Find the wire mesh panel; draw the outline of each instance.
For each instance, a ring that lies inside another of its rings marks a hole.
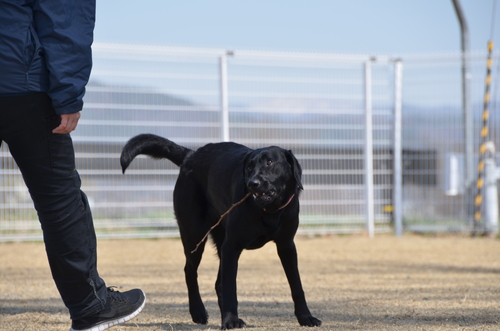
[[[458,54],[428,56],[408,56],[404,58],[403,103],[403,178],[404,220],[406,229],[414,231],[460,231],[469,230],[472,215],[467,211],[467,205],[473,201],[466,201],[466,190],[464,177],[465,131],[462,98],[462,57]],[[474,122],[473,129],[474,165],[472,170],[474,181],[477,177],[477,162],[484,96],[484,86],[486,70],[486,53],[473,53],[470,58],[470,103]],[[489,121],[489,139],[499,145],[500,141],[500,118],[497,111],[491,111]],[[492,108],[498,101],[498,93],[492,93]],[[494,58],[494,63],[498,63],[499,52]],[[456,183],[450,188],[450,181]],[[498,88],[492,85],[492,91]],[[473,191],[477,183],[473,182]]]
[[[365,227],[366,206],[364,180],[365,99],[363,65],[367,58],[347,58],[308,55],[296,56],[276,55],[272,58],[266,54],[251,52],[235,52],[234,57],[229,58],[228,79],[230,126],[230,139],[254,147],[277,145],[287,149],[291,149],[302,165],[304,190],[301,196],[301,232],[319,233],[332,232],[344,232],[349,233],[362,231]],[[391,78],[387,76],[389,65],[385,63],[376,67],[372,84],[376,87],[375,99],[375,168],[377,216],[377,231],[388,231],[389,214],[383,212],[383,205],[392,203],[389,198],[391,169],[390,143],[391,121]]]
[[[24,185],[23,179],[14,161],[10,156],[8,146],[3,142],[0,151],[0,241],[29,240],[36,240],[41,238],[40,233],[40,225],[37,220],[37,216],[32,203],[28,192]]]
[[[94,51],[95,63],[85,102],[85,113],[74,139],[77,150],[77,156],[82,163],[81,173],[85,191],[90,199],[97,231],[101,237],[161,237],[178,235],[172,204],[172,194],[179,168],[167,160],[153,160],[139,155],[123,176],[119,163],[121,149],[127,140],[138,134],[150,133],[166,137],[180,144],[194,148],[219,139],[220,125],[219,90],[219,76],[216,57],[210,50],[202,51],[192,50],[187,54],[181,50],[160,47],[118,46],[100,45]]]
[[[391,224],[394,204],[393,200],[394,164],[393,154],[394,148],[394,80],[394,66],[392,64],[378,62],[372,65],[373,72],[372,76],[373,80],[372,84],[373,88],[373,154],[374,206],[376,229],[388,231]]]
[[[140,133],[155,133],[191,148],[225,139],[223,109],[228,108],[228,139],[254,148],[275,145],[292,150],[302,166],[304,191],[301,197],[301,226],[299,231],[303,233],[348,233],[364,231],[367,217],[366,178],[365,173],[367,148],[373,151],[373,207],[376,232],[390,231],[392,198],[393,65],[388,59],[371,59],[366,56],[345,56],[326,54],[237,51],[152,46],[96,44],[94,48],[94,67],[85,98],[85,108],[77,130],[72,134],[77,158],[77,167],[82,178],[83,190],[89,197],[98,236],[104,238],[178,236],[172,205],[172,193],[179,169],[169,161],[138,157],[123,176],[119,162],[121,149],[127,140]],[[0,152],[1,166],[0,240],[19,240],[42,239],[38,222],[20,176],[4,144]],[[418,173],[404,173],[414,181],[432,183],[433,162],[424,160],[433,158],[434,148],[420,146],[423,142],[417,127],[406,119],[411,128],[405,136],[414,135],[419,142],[406,141],[406,157],[411,156],[431,169],[418,166]],[[365,114],[368,105],[372,113],[373,143],[367,147]],[[406,190],[405,196],[414,200],[416,190]],[[370,62],[370,80],[367,85],[365,70]],[[371,86],[368,96],[366,86]],[[419,98],[417,91],[413,98]]]

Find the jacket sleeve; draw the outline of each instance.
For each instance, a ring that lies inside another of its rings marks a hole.
[[[78,112],[83,108],[83,97],[85,93],[85,87],[88,82],[92,65],[92,58],[91,47],[93,40],[93,33],[95,22],[95,0],[35,0],[33,6],[33,12],[36,31],[42,47],[45,61],[49,74],[49,88],[48,93],[52,100],[53,106],[57,114],[66,114]]]

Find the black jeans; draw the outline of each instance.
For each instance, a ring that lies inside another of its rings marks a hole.
[[[0,143],[5,142],[21,172],[35,206],[41,224],[47,254],[53,278],[72,319],[76,319],[93,314],[101,310],[106,300],[106,287],[104,282],[97,273],[96,237],[91,212],[85,195],[80,189],[81,183],[79,175],[75,168],[75,156],[70,134],[53,134],[51,131],[60,124],[60,116],[55,114],[49,96],[44,93],[35,93],[26,96],[0,97]]]

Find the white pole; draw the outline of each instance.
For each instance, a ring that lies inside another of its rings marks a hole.
[[[499,231],[498,222],[498,206],[497,173],[495,161],[493,157],[488,157],[485,161],[484,198],[484,211],[485,229],[485,233],[489,235],[497,235]]]
[[[460,2],[459,0],[452,0],[453,5],[460,25],[462,60],[462,102],[464,125],[465,151],[465,178],[466,200],[465,204],[467,215],[473,225],[474,223],[474,189],[473,185],[474,181],[474,151],[473,144],[474,140],[473,136],[474,126],[474,121],[471,106],[470,88],[471,84],[471,75],[469,66],[470,46],[469,30],[466,18]]]
[[[221,140],[226,142],[230,140],[229,133],[229,124],[228,101],[228,95],[227,72],[227,56],[223,54],[220,58],[220,93],[221,101],[220,99],[221,109]]]
[[[394,93],[394,135],[393,158],[394,163],[393,170],[393,213],[396,236],[402,236],[403,232],[402,190],[402,83],[403,65],[400,59],[395,62]]]
[[[372,92],[371,79],[372,81],[371,61],[366,61],[365,64],[365,170],[364,176],[365,180],[365,192],[366,214],[366,227],[369,237],[374,237],[374,197],[373,174],[373,136],[372,113]]]

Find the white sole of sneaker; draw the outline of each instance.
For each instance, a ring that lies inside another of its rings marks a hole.
[[[111,327],[128,321],[132,319],[138,315],[141,312],[145,305],[146,301],[146,296],[144,292],[143,293],[144,297],[144,301],[140,307],[136,310],[127,316],[121,317],[117,319],[104,322],[98,325],[93,326],[92,328],[82,329],[76,330],[70,327],[70,331],[102,331],[107,329]]]

